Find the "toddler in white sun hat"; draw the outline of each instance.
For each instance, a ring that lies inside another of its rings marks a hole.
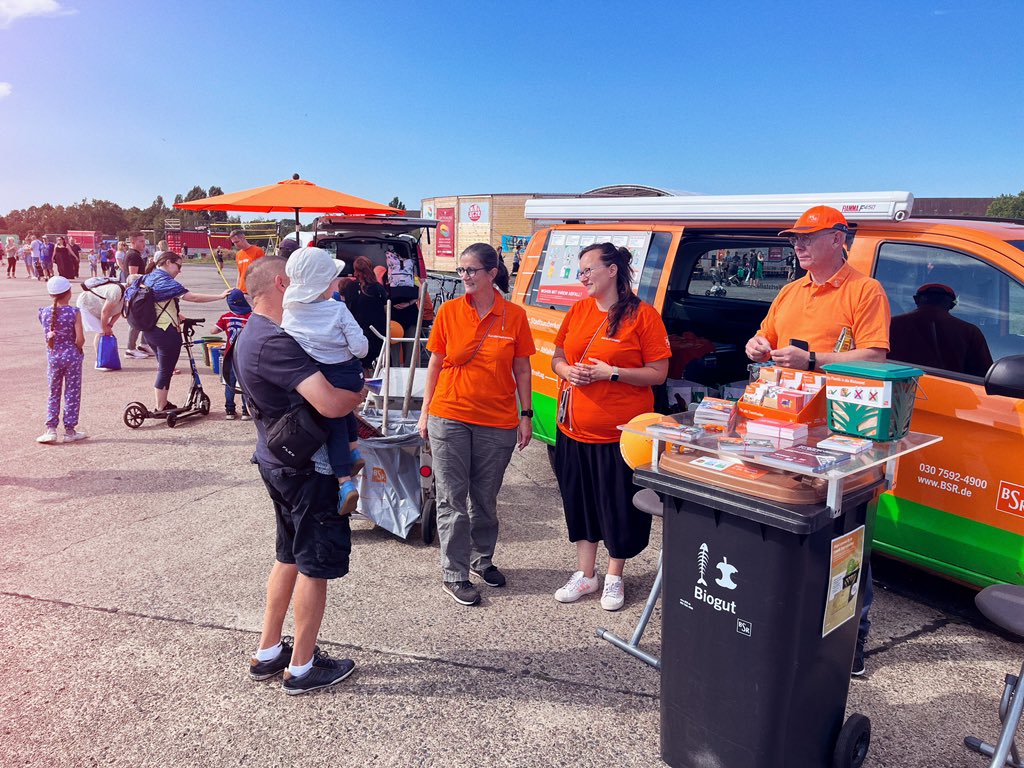
[[[320,370],[333,386],[355,392],[361,391],[364,384],[361,358],[367,354],[368,342],[359,325],[343,301],[333,298],[337,294],[340,273],[346,263],[332,257],[328,250],[307,246],[295,250],[287,260],[286,275],[291,280],[285,292],[282,326],[317,363]],[[328,420],[328,451],[333,471],[339,480],[339,514],[346,515],[354,511],[358,500],[358,492],[352,479],[365,463],[358,450],[356,417],[351,413],[344,417]]]

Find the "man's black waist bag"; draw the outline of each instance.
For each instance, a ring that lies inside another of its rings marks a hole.
[[[306,467],[316,452],[324,443],[328,434],[319,415],[313,412],[307,403],[303,402],[279,418],[268,422],[266,429],[267,448],[282,464],[297,469]]]

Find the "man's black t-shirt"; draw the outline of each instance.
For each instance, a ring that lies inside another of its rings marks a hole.
[[[131,267],[137,267],[140,275],[144,270],[146,265],[145,260],[139,251],[133,248],[126,251],[125,262],[125,266],[126,272],[131,273]]]
[[[282,416],[302,402],[302,397],[294,389],[304,380],[318,372],[316,365],[297,342],[269,318],[254,312],[238,336],[233,349],[233,367],[242,390],[251,399],[259,414],[255,419],[257,430],[256,460],[264,467],[277,468],[285,466],[275,458],[266,446],[266,428],[268,423]]]

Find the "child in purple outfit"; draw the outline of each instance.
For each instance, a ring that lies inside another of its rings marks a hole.
[[[69,305],[71,294],[71,283],[66,277],[54,276],[47,281],[47,290],[53,302],[51,306],[39,308],[39,317],[47,344],[49,396],[47,411],[46,431],[35,440],[40,443],[56,443],[58,439],[56,430],[60,420],[60,402],[63,389],[64,409],[65,444],[86,438],[86,433],[76,431],[79,417],[85,339],[80,310]]]

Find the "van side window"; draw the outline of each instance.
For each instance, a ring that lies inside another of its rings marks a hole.
[[[554,229],[548,234],[525,299],[527,305],[565,310],[587,295],[579,279],[579,252],[591,244],[608,242],[631,250],[634,273],[633,288],[643,300],[650,302],[654,299],[658,283],[658,274],[663,266],[671,239],[671,234],[646,231],[630,232],[603,230]]]
[[[693,259],[693,267],[688,275],[678,271],[673,275],[670,290],[686,289],[692,295],[771,303],[783,285],[805,274],[799,267],[793,250],[788,244],[784,246],[763,242],[733,242],[724,241],[719,244],[705,241],[687,244],[686,251],[690,256],[682,263],[688,263]]]
[[[972,255],[942,247],[902,243],[883,243],[879,250],[875,276],[883,285],[889,298],[893,319],[890,328],[890,358],[959,376],[983,377],[992,361],[1008,355],[1024,353],[1024,286],[1011,276]]]

